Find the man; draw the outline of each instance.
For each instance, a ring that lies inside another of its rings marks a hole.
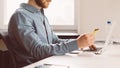
[[[51,1],[52,0],[29,0],[27,4],[23,3],[20,8],[16,10],[16,11],[12,16],[10,20],[9,25],[8,31],[10,39],[13,45],[12,48],[13,48],[13,52],[16,62],[17,67],[21,67],[32,63],[39,60],[43,59],[50,56],[57,55],[64,55],[64,54],[74,50],[78,50],[76,49],[81,48],[87,47],[94,44],[94,36],[91,34],[85,34],[81,36],[74,40],[66,40],[60,39],[55,35],[50,27],[50,26],[46,17],[45,17],[43,9],[48,7]]]

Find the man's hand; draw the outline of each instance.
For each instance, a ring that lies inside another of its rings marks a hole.
[[[81,48],[90,47],[88,46],[94,45],[94,36],[91,32],[91,34],[85,34],[81,36],[80,35],[77,39],[78,47]]]

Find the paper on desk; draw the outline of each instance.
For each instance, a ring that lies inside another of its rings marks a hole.
[[[69,68],[69,66],[64,65],[52,64],[44,64],[44,68]]]

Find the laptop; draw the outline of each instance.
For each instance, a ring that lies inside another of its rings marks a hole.
[[[113,42],[111,37],[113,33],[114,28],[116,24],[115,22],[113,23],[112,24],[110,28],[106,37],[105,42],[103,45],[103,47],[99,48],[98,47],[96,51],[94,51],[94,54],[99,55],[103,53],[104,51],[109,49],[108,46],[110,46]]]
[[[97,55],[99,55],[103,53],[107,48],[108,50],[108,46],[112,44],[109,43],[111,43],[111,39],[113,38],[111,38],[113,31],[114,28],[116,23],[111,23],[113,24],[109,30],[107,35],[105,39],[105,41],[99,41],[99,43],[103,43],[102,47],[97,47],[97,50],[94,51],[89,49],[79,50],[79,52],[78,51],[74,51],[70,53],[73,54],[78,54],[80,52],[80,51],[85,52],[92,52]],[[113,41],[112,40],[112,42],[113,42]]]

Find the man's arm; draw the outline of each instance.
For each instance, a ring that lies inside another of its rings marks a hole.
[[[68,52],[78,49],[77,41],[76,40],[67,42],[62,42],[51,44],[43,43],[36,33],[35,34],[35,30],[31,23],[32,21],[30,19],[26,18],[26,17],[25,15],[21,13],[16,13],[18,14],[14,15],[12,19],[14,19],[14,21],[11,20],[12,29],[10,30],[15,31],[15,34],[13,35],[16,35],[18,41],[24,45],[21,45],[21,47],[22,47],[35,58],[39,59],[48,57],[54,55],[62,55]]]

